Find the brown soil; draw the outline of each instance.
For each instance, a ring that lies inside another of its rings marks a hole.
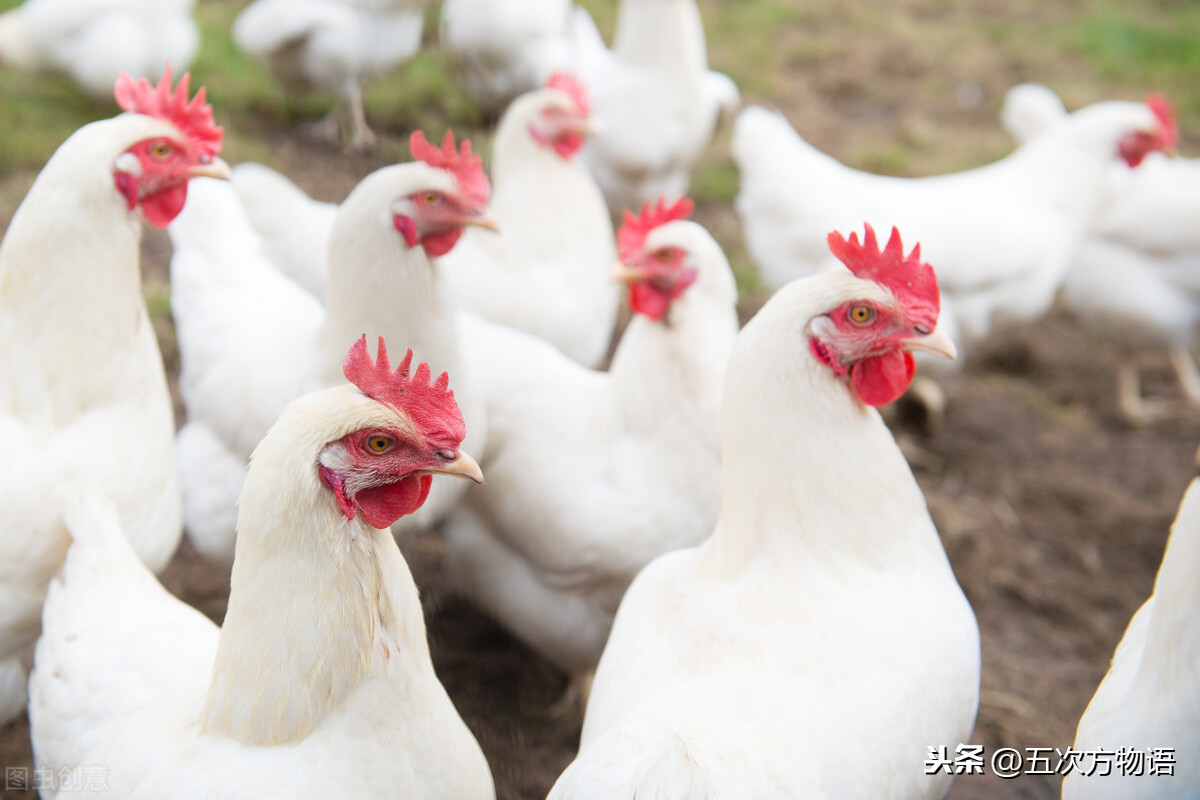
[[[956,573],[978,616],[983,642],[982,700],[973,741],[988,747],[1065,747],[1130,617],[1149,594],[1175,508],[1193,473],[1200,417],[1194,412],[1138,431],[1121,424],[1114,411],[1114,350],[1062,316],[1056,315],[999,336],[945,384],[950,409],[941,430],[931,434],[901,418],[894,424],[924,489]],[[446,595],[439,573],[439,539],[432,532],[401,543],[420,585],[437,672],[489,757],[500,798],[540,798],[573,755],[582,720],[579,712],[553,717],[549,711],[565,689],[565,678],[474,609]],[[808,122],[813,142],[837,154],[864,153],[890,135],[909,141],[976,142],[958,150],[964,162],[981,147],[1003,147],[995,117],[999,93],[1029,66],[1004,60],[988,50],[962,62],[986,75],[984,103],[974,109],[930,101],[914,85],[918,74],[942,75],[953,68],[926,54],[919,58],[905,48],[902,25],[886,47],[844,44],[825,55],[822,67],[793,62],[787,92],[763,99]],[[277,166],[322,199],[341,199],[360,177],[388,160],[382,155],[348,157],[334,150],[298,142],[289,129],[268,124],[254,134],[273,143]],[[204,564],[186,544],[162,578],[171,590],[218,621],[225,608],[228,576]],[[1003,781],[990,774],[959,778],[950,798],[1048,798],[1057,796],[1058,779],[1032,776]],[[732,254],[742,253],[737,220],[727,203],[702,203],[697,214]],[[27,725],[24,719],[0,730],[0,765],[32,768]],[[162,285],[170,250],[162,233],[148,235],[143,259],[148,283]],[[1149,393],[1178,397],[1164,356],[1147,358]],[[897,87],[884,102],[866,88],[890,69]],[[179,368],[170,329],[163,328],[164,357],[173,374]],[[380,121],[381,132],[398,141],[407,131]],[[744,305],[748,315],[762,300],[751,296]],[[0,222],[6,225],[13,207],[0,208]],[[32,793],[5,791],[3,797],[33,797]],[[8,190],[30,175],[7,178]],[[709,159],[726,159],[719,143]],[[785,42],[806,34],[784,31]]]

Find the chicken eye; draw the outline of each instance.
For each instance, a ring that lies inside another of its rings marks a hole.
[[[366,441],[367,447],[371,452],[378,454],[385,452],[390,449],[394,441],[391,437],[380,435],[370,436]]]
[[[853,324],[861,326],[866,325],[873,321],[875,317],[875,312],[873,308],[865,305],[855,305],[850,308],[848,312],[848,317]]]
[[[441,204],[443,199],[441,194],[436,192],[425,192],[422,197],[424,203],[428,206],[432,207]]]
[[[160,161],[164,160],[171,155],[173,148],[169,143],[161,141],[152,143],[149,147],[149,152],[152,157]]]
[[[674,253],[667,247],[656,252],[655,256],[660,262],[667,263],[674,259]]]

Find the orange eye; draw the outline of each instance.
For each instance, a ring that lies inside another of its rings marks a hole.
[[[168,142],[159,141],[151,144],[149,148],[149,152],[152,157],[158,160],[164,160],[172,154],[173,148]]]
[[[848,317],[851,322],[856,325],[861,326],[871,323],[875,317],[875,311],[871,307],[864,305],[854,305],[848,311]]]
[[[441,194],[436,192],[425,192],[422,197],[424,203],[428,206],[436,206],[441,203],[443,199]]]
[[[654,256],[661,262],[670,262],[674,257],[673,251],[665,248],[658,251]]]
[[[368,437],[366,441],[367,448],[372,452],[377,454],[384,453],[392,447],[394,440],[390,437],[379,435]]]

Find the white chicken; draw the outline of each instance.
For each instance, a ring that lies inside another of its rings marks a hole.
[[[730,267],[718,245],[702,227],[685,219],[691,209],[690,200],[645,207],[640,217],[628,215],[619,235],[623,279],[629,282],[632,316],[607,373],[585,369],[534,337],[494,325],[464,340],[471,365],[488,393],[489,442],[487,486],[464,497],[464,505],[446,519],[444,568],[450,588],[468,597],[574,678],[573,689],[583,688],[599,657],[621,596],[639,568],[664,551],[696,543],[710,532],[719,504],[718,412],[726,359],[737,329],[737,290]]]
[[[0,721],[7,721],[25,708],[25,680],[40,627],[41,608],[48,581],[58,571],[70,540],[61,516],[67,498],[82,487],[100,493],[111,501],[136,554],[155,572],[165,567],[181,536],[180,486],[172,464],[173,412],[158,344],[142,297],[139,264],[140,217],[161,228],[177,214],[186,200],[189,179],[196,175],[224,176],[229,170],[218,157],[222,136],[201,89],[189,103],[186,74],[173,92],[169,73],[156,88],[125,76],[116,82],[116,100],[128,113],[84,126],[67,139],[49,160],[17,210],[0,245],[0,493]]]
[[[1200,582],[1195,578],[1200,570],[1200,479],[1191,481],[1179,509],[1151,596],[1135,614],[1114,654],[1112,664],[1079,723],[1073,749],[1078,753],[1088,753],[1064,779],[1062,800],[1189,800],[1200,795],[1200,764],[1194,756],[1200,752],[1200,682],[1194,667],[1200,657]],[[1116,749],[1141,751],[1141,758],[1120,761]],[[1108,764],[1096,753],[1108,753]]]
[[[686,194],[692,169],[713,137],[719,123],[733,114],[741,99],[737,88],[726,75],[708,69],[706,42],[700,16],[694,0],[622,0],[612,50],[608,50],[585,11],[576,12],[570,36],[575,53],[574,69],[591,92],[594,115],[603,130],[586,145],[582,156],[604,194],[614,215],[662,196],[675,197]]]
[[[440,15],[440,42],[442,47],[456,58],[463,73],[465,90],[489,113],[497,113],[519,95],[537,88],[550,74],[574,63],[569,36],[572,7],[571,0],[443,0]]]
[[[410,139],[414,162],[385,167],[366,176],[339,207],[329,239],[328,285],[325,306],[270,263],[231,186],[210,182],[195,186],[193,201],[169,229],[175,251],[171,264],[172,306],[181,354],[180,390],[190,417],[178,434],[176,455],[184,492],[184,519],[191,540],[207,558],[228,563],[234,552],[235,503],[252,448],[287,402],[302,394],[337,382],[340,349],[364,333],[408,346],[439,370],[455,372],[461,404],[471,432],[466,445],[482,455],[487,435],[483,403],[461,361],[456,309],[441,279],[437,258],[451,250],[467,225],[495,226],[485,213],[490,188],[480,160],[465,141],[458,153],[450,133],[441,149],[429,144],[418,130]],[[425,526],[439,519],[455,502],[461,485],[439,485],[418,513],[405,517],[401,525]]]
[[[420,506],[436,473],[483,481],[478,465],[459,446],[466,429],[444,374],[432,386],[427,364],[408,375],[412,351],[392,373],[382,339],[374,365],[363,337],[344,360],[351,383],[293,400],[255,450],[240,503],[237,553],[223,628],[170,595],[137,560],[123,538],[116,515],[91,495],[76,503],[67,519],[74,542],[49,593],[30,686],[30,719],[36,764],[54,775],[86,765],[105,765],[104,786],[63,795],[133,798],[493,798],[493,784],[485,758],[433,671],[417,589],[387,526]]]
[[[242,51],[266,61],[274,76],[290,91],[304,91],[315,88],[332,92],[339,101],[331,113],[311,130],[320,137],[334,142],[340,138],[347,123],[350,129],[344,140],[351,149],[371,147],[377,138],[366,122],[362,93],[362,84],[410,59],[420,47],[423,24],[422,6],[430,0],[254,0],[235,20],[232,34],[235,42]]]
[[[977,709],[980,672],[979,634],[974,615],[955,579],[912,471],[874,407],[891,402],[904,391],[913,373],[912,349],[952,357],[954,346],[938,329],[938,292],[933,270],[913,254],[905,258],[896,232],[881,254],[869,225],[864,243],[831,234],[830,246],[849,268],[798,280],[777,292],[737,336],[725,379],[722,412],[722,499],[719,523],[705,544],[663,555],[639,573],[620,605],[588,702],[579,754],[550,791],[550,799],[653,797],[936,798],[947,792],[951,776],[926,774],[921,761],[930,743],[967,742]]]
[[[1127,421],[1142,424],[1171,413],[1171,404],[1142,399],[1137,354],[1154,349],[1166,349],[1188,402],[1200,408],[1200,374],[1189,350],[1200,327],[1200,231],[1194,223],[1200,216],[1200,160],[1169,158],[1154,152],[1134,171],[1114,159],[1108,171],[1113,200],[1093,224],[1075,252],[1060,291],[1060,301],[1096,334],[1107,339],[1121,351],[1117,375],[1117,406]],[[1061,101],[1049,88],[1034,84],[1023,84],[1009,89],[1001,120],[1018,142],[1035,139],[1068,118]],[[1170,113],[1163,100],[1156,100],[1165,115]]]
[[[924,179],[881,176],[851,169],[803,141],[781,115],[754,106],[740,113],[731,146],[742,177],[736,205],[750,251],[768,285],[776,289],[791,280],[834,265],[824,245],[825,232],[869,221],[877,227],[895,225],[923,243],[928,259],[937,264],[943,302],[942,327],[961,349],[979,342],[999,323],[1033,320],[1049,308],[1067,270],[1077,242],[1110,200],[1108,170],[1118,152],[1133,166],[1151,151],[1169,146],[1178,134],[1160,107],[1131,102],[1105,102],[1078,110],[1065,123],[989,166]]]
[[[587,91],[570,76],[558,73],[550,78],[546,87],[518,98],[506,111],[493,141],[491,213],[500,232],[469,231],[443,262],[448,282],[459,305],[492,321],[523,330],[548,341],[583,366],[599,367],[608,354],[619,303],[618,288],[610,276],[616,257],[611,219],[603,197],[587,169],[575,157],[591,127]]]
[[[121,74],[158,79],[169,65],[177,70],[186,70],[199,47],[199,33],[192,15],[194,0],[26,0],[21,6],[0,15],[0,65],[31,72],[51,71],[65,73],[84,91],[96,97],[106,97]]]
[[[329,239],[338,204],[314,200],[282,174],[262,164],[246,161],[233,167],[231,182],[254,230],[262,240],[266,257],[281,271],[323,303],[325,298],[328,266]]]

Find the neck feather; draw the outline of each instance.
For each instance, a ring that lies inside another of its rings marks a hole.
[[[626,328],[609,369],[615,391],[615,398],[630,423],[644,422],[649,428],[661,424],[664,412],[675,416],[695,412],[697,424],[715,437],[726,365],[739,326],[732,298],[720,301],[705,296],[693,285],[684,295],[674,302],[664,319],[655,321],[636,313]]]
[[[843,563],[893,566],[927,558],[946,560],[921,492],[907,464],[877,412],[855,399],[846,383],[812,355],[807,346],[807,322],[837,302],[822,293],[804,291],[825,277],[819,276],[792,284],[777,294],[739,334],[726,376],[722,426],[722,511],[706,557],[714,569],[736,571],[749,560],[760,559],[794,569],[807,565],[828,571]]]
[[[238,535],[229,602],[203,716],[204,729],[252,746],[281,744],[303,739],[391,660],[429,661],[424,625],[413,579],[389,532],[373,529],[358,517],[346,521],[332,494],[320,484],[316,459],[326,437],[312,435],[314,414],[303,417],[286,413],[254,452],[239,505]],[[353,392],[352,387],[340,387],[327,392]],[[297,458],[296,453],[312,453],[312,459]],[[402,696],[404,685],[393,687]]]
[[[1161,692],[1164,686],[1194,685],[1196,680],[1195,666],[1200,656],[1200,626],[1197,622],[1196,610],[1200,607],[1200,581],[1196,578],[1200,570],[1200,479],[1194,479],[1185,495],[1172,530],[1154,588],[1154,608],[1145,646],[1139,680],[1147,681],[1155,692]]]
[[[59,422],[69,419],[79,408],[56,407],[63,402],[78,403],[81,408],[122,396],[131,381],[141,380],[148,371],[162,381],[162,366],[142,299],[139,269],[140,223],[136,212],[131,213],[113,185],[112,165],[125,140],[136,138],[142,117],[126,115],[85,126],[68,139],[50,159],[13,217],[0,248],[0,319],[9,321],[0,325],[0,373],[38,375],[55,391],[38,400]],[[136,352],[132,360],[113,356]]]
[[[342,358],[349,347],[365,333],[373,349],[378,336],[384,336],[390,351],[403,355],[406,348],[413,348],[417,360],[427,361],[436,375],[444,370],[457,375],[458,343],[453,304],[441,278],[438,265],[420,246],[408,248],[390,226],[377,225],[375,230],[338,222],[330,238],[330,260],[325,325],[322,340],[326,378],[329,383],[340,383]]]

